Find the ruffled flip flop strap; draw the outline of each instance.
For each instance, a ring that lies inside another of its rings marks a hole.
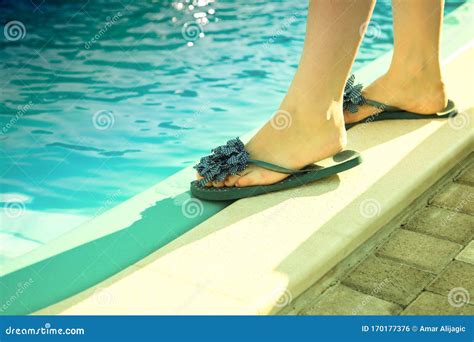
[[[237,137],[228,141],[226,144],[213,149],[211,154],[202,158],[199,163],[194,166],[198,173],[203,177],[198,183],[202,186],[210,182],[223,181],[230,175],[235,175],[245,170],[250,163],[266,169],[281,173],[290,174],[304,173],[314,169],[315,167],[311,166],[303,169],[290,169],[264,161],[251,159],[249,158],[249,154],[245,149],[245,147],[241,140]]]
[[[249,153],[245,150],[244,145],[239,138],[229,140],[226,144],[213,149],[211,154],[202,158],[199,163],[194,166],[198,173],[203,177],[199,182],[200,185],[204,185],[209,182],[218,181],[224,181],[227,176],[237,174],[245,169],[249,162]]]

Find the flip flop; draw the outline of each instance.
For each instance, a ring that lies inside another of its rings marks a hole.
[[[431,114],[422,114],[406,111],[397,107],[388,105],[383,103],[365,98],[362,93],[363,84],[355,84],[355,76],[352,74],[345,85],[343,101],[343,109],[355,114],[358,110],[358,107],[367,104],[380,110],[380,111],[360,121],[346,124],[346,130],[362,123],[367,123],[375,121],[390,120],[436,119],[454,117],[458,112],[454,103],[452,100],[448,100],[447,106],[439,112]]]
[[[311,164],[299,170],[285,168],[274,164],[259,160],[254,160],[249,158],[249,154],[245,149],[244,145],[239,138],[235,138],[228,141],[226,145],[220,146],[212,150],[212,154],[201,158],[200,162],[194,167],[204,179],[192,181],[190,187],[191,194],[200,199],[218,201],[232,200],[259,195],[276,191],[293,188],[330,176],[357,166],[363,161],[358,151],[346,150],[338,153],[332,157],[321,161],[316,164]],[[252,164],[270,170],[291,175],[281,181],[270,185],[261,185],[245,187],[206,187],[205,184],[215,181],[224,181],[228,175],[235,175],[245,170],[246,167]]]

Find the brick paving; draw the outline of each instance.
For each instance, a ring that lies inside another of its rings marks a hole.
[[[376,253],[376,255],[392,259],[398,262],[407,264],[417,268],[435,273],[439,272],[444,269],[453,258],[462,250],[463,246],[457,243],[423,234],[402,229],[398,229],[390,238]],[[431,257],[436,254],[436,258]]]
[[[403,228],[409,230],[422,233],[431,236],[441,239],[455,242],[459,244],[464,245],[471,241],[473,236],[472,227],[472,216],[465,214],[457,213],[447,209],[429,206],[422,209],[410,220],[405,224]],[[449,220],[449,225],[444,223]]]
[[[363,260],[343,274],[331,279],[330,286],[323,291],[319,290],[321,286],[318,282],[287,306],[279,314],[296,315],[474,315],[474,154],[471,154],[462,164],[450,172],[450,180],[439,189],[422,207],[411,215]],[[410,206],[416,207],[416,202]]]
[[[400,314],[405,315],[474,315],[474,305],[463,305],[459,307],[451,305],[448,300],[447,296],[444,296],[433,293],[432,292],[424,291]]]
[[[352,314],[365,315],[373,314],[382,315],[393,315],[399,313],[402,309],[399,305],[363,293],[341,284],[339,284],[328,289],[323,297],[315,303],[304,308],[300,314],[305,315],[313,315],[323,312],[327,315],[354,315]]]
[[[456,260],[459,260],[464,262],[469,263],[474,265],[474,241],[471,241],[462,251],[461,253],[456,256]]]
[[[432,273],[408,265],[383,258],[373,256],[369,256],[344,279],[342,283],[363,293],[404,306],[408,305],[435,277]]]

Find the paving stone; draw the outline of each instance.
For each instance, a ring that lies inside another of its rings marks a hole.
[[[432,206],[421,209],[402,227],[405,229],[422,233],[425,233],[440,238],[445,239],[464,245],[465,245],[474,238],[474,217],[470,215]]]
[[[467,297],[470,303],[474,305],[474,265],[455,260],[449,264],[447,268],[427,287],[427,290],[447,297],[451,291],[453,296],[457,294],[461,297]]]
[[[405,315],[474,315],[474,305],[466,304],[457,307],[458,304],[454,303],[456,306],[451,305],[449,301],[447,296],[443,296],[429,292],[425,291],[400,314]]]
[[[360,264],[343,280],[343,284],[364,293],[392,302],[405,306],[415,299],[425,286],[432,281],[435,275],[431,273],[403,264],[382,258],[373,256],[370,256]]]
[[[456,181],[466,183],[474,186],[474,163],[472,163],[457,177]]]
[[[399,313],[402,309],[399,305],[371,296],[359,292],[343,285],[336,285],[327,290],[314,305],[309,306],[300,312],[301,315],[394,315]]]
[[[459,244],[445,240],[440,239],[427,235],[402,229],[398,229],[390,237],[388,241],[377,250],[376,254],[382,256],[396,260],[419,268],[437,273],[441,271],[461,250],[463,246]]]
[[[464,184],[454,182],[449,184],[438,194],[432,199],[430,203],[437,206],[448,208],[454,211],[474,215],[474,187]]]
[[[464,262],[469,263],[474,265],[474,241],[471,241],[461,252],[457,257],[456,255],[456,260],[458,260]]]

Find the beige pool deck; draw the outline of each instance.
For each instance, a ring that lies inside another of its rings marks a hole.
[[[447,120],[424,120],[380,122],[357,126],[349,131],[349,148],[357,150],[363,154],[364,163],[349,171],[300,188],[237,201],[146,258],[110,278],[87,290],[38,312],[42,314],[84,315],[97,314],[275,314],[319,280],[376,233],[473,150],[474,96],[474,44],[469,44],[452,53],[446,62],[445,73],[448,91],[461,113],[457,117]]]

